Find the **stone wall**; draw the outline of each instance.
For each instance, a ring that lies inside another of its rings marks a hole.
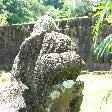
[[[66,20],[56,21],[56,22],[61,30],[61,32],[65,34],[70,36],[77,45],[78,49],[78,51],[79,55],[83,58],[86,63],[86,65],[84,69],[85,70],[93,71],[94,70],[109,70],[109,65],[108,63],[102,64],[98,63],[94,61],[93,62],[93,57],[91,56],[93,52],[92,32],[92,29],[94,25],[95,21],[94,19],[90,18],[74,18],[76,19]],[[34,24],[32,23],[27,23],[29,24],[25,24],[6,26],[0,26],[0,66],[7,65],[9,65],[13,63],[13,61],[19,50],[19,48],[24,39],[29,36],[33,29]],[[97,43],[100,43],[102,39],[104,39],[107,35],[112,33],[112,26],[105,21],[100,31],[99,40]]]
[[[0,26],[0,63],[1,69],[11,65],[13,64],[13,61],[19,50],[19,48],[24,39],[29,36],[31,31],[32,31],[34,25],[32,24],[24,24],[22,25],[16,25],[4,26]]]

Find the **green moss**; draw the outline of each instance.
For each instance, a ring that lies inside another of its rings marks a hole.
[[[59,82],[65,80],[72,79],[76,79],[80,73],[81,71],[81,66],[77,64],[68,64],[67,67],[57,69],[55,73],[54,74],[53,80],[54,78],[53,82],[54,81],[53,83]]]
[[[61,84],[56,87],[54,85],[54,91],[50,94],[51,102],[49,102],[48,107],[50,111],[50,108],[53,112],[54,110],[58,111],[63,112],[67,111],[68,112],[68,110],[75,110],[73,111],[69,111],[72,112],[80,112],[77,110],[80,110],[80,106],[82,101],[82,95],[83,97],[82,92],[82,91],[84,88],[84,83],[79,81],[75,82],[72,80],[68,80],[70,81],[65,81]],[[71,86],[66,86],[66,84],[69,85]],[[78,111],[75,111],[76,110]]]

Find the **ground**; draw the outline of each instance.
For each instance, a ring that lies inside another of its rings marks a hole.
[[[111,75],[109,75],[106,73],[107,74],[101,73],[103,74],[99,73],[87,73],[82,75],[81,75],[76,79],[79,80],[84,81],[84,85],[83,96],[84,94],[83,101],[81,107],[81,108],[80,112],[112,112],[112,95],[110,98],[106,104],[106,100],[105,99],[107,94],[109,90],[112,90],[112,72]],[[8,80],[5,80],[5,77],[4,79],[3,82],[4,80],[7,81],[11,78],[6,78]],[[0,86],[1,84],[3,88],[3,83],[0,83]],[[2,109],[3,109],[2,105],[1,107],[0,105],[0,111],[2,107]],[[8,74],[7,74],[4,76],[7,77]],[[1,76],[0,79],[3,79]],[[1,112],[5,112],[7,111],[3,111]],[[6,109],[6,104],[5,107]],[[8,76],[10,77],[10,75]]]
[[[112,112],[112,94],[110,98],[110,99],[107,103],[107,105],[105,99],[109,90],[112,90],[112,75],[104,74],[106,75],[101,74],[103,75],[92,74],[94,73],[90,73],[88,74],[79,76],[77,80],[85,81],[84,82],[84,86],[83,95],[84,93],[83,101],[81,107],[81,111],[79,112]]]

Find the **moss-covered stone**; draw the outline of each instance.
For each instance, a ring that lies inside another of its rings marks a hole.
[[[70,112],[79,112],[81,103],[82,102],[83,94],[82,96],[82,91],[84,87],[84,83],[80,81],[75,82],[72,80],[67,80],[69,81],[64,81],[63,85],[62,83],[63,87],[60,85],[61,86],[57,86],[59,87],[54,89],[56,90],[57,88],[57,90],[55,93],[53,90],[52,95],[52,99],[50,104],[49,105],[49,112],[56,112],[54,111],[59,112],[67,112],[65,111]],[[66,85],[64,84],[65,82],[66,84]],[[65,86],[68,85],[70,86]],[[55,97],[56,96],[58,97]]]

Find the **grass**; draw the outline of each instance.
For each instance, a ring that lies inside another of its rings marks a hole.
[[[93,72],[88,72],[87,75],[84,71],[83,73],[84,74],[80,76],[79,75],[78,80],[84,81],[84,86],[83,95],[84,95],[82,104],[81,105],[81,111],[79,112],[112,112],[112,105],[111,107],[112,103],[112,72],[106,71],[108,72],[104,71],[95,71]]]
[[[11,81],[11,74],[9,73],[3,72],[5,71],[0,71],[0,84],[6,83]]]

